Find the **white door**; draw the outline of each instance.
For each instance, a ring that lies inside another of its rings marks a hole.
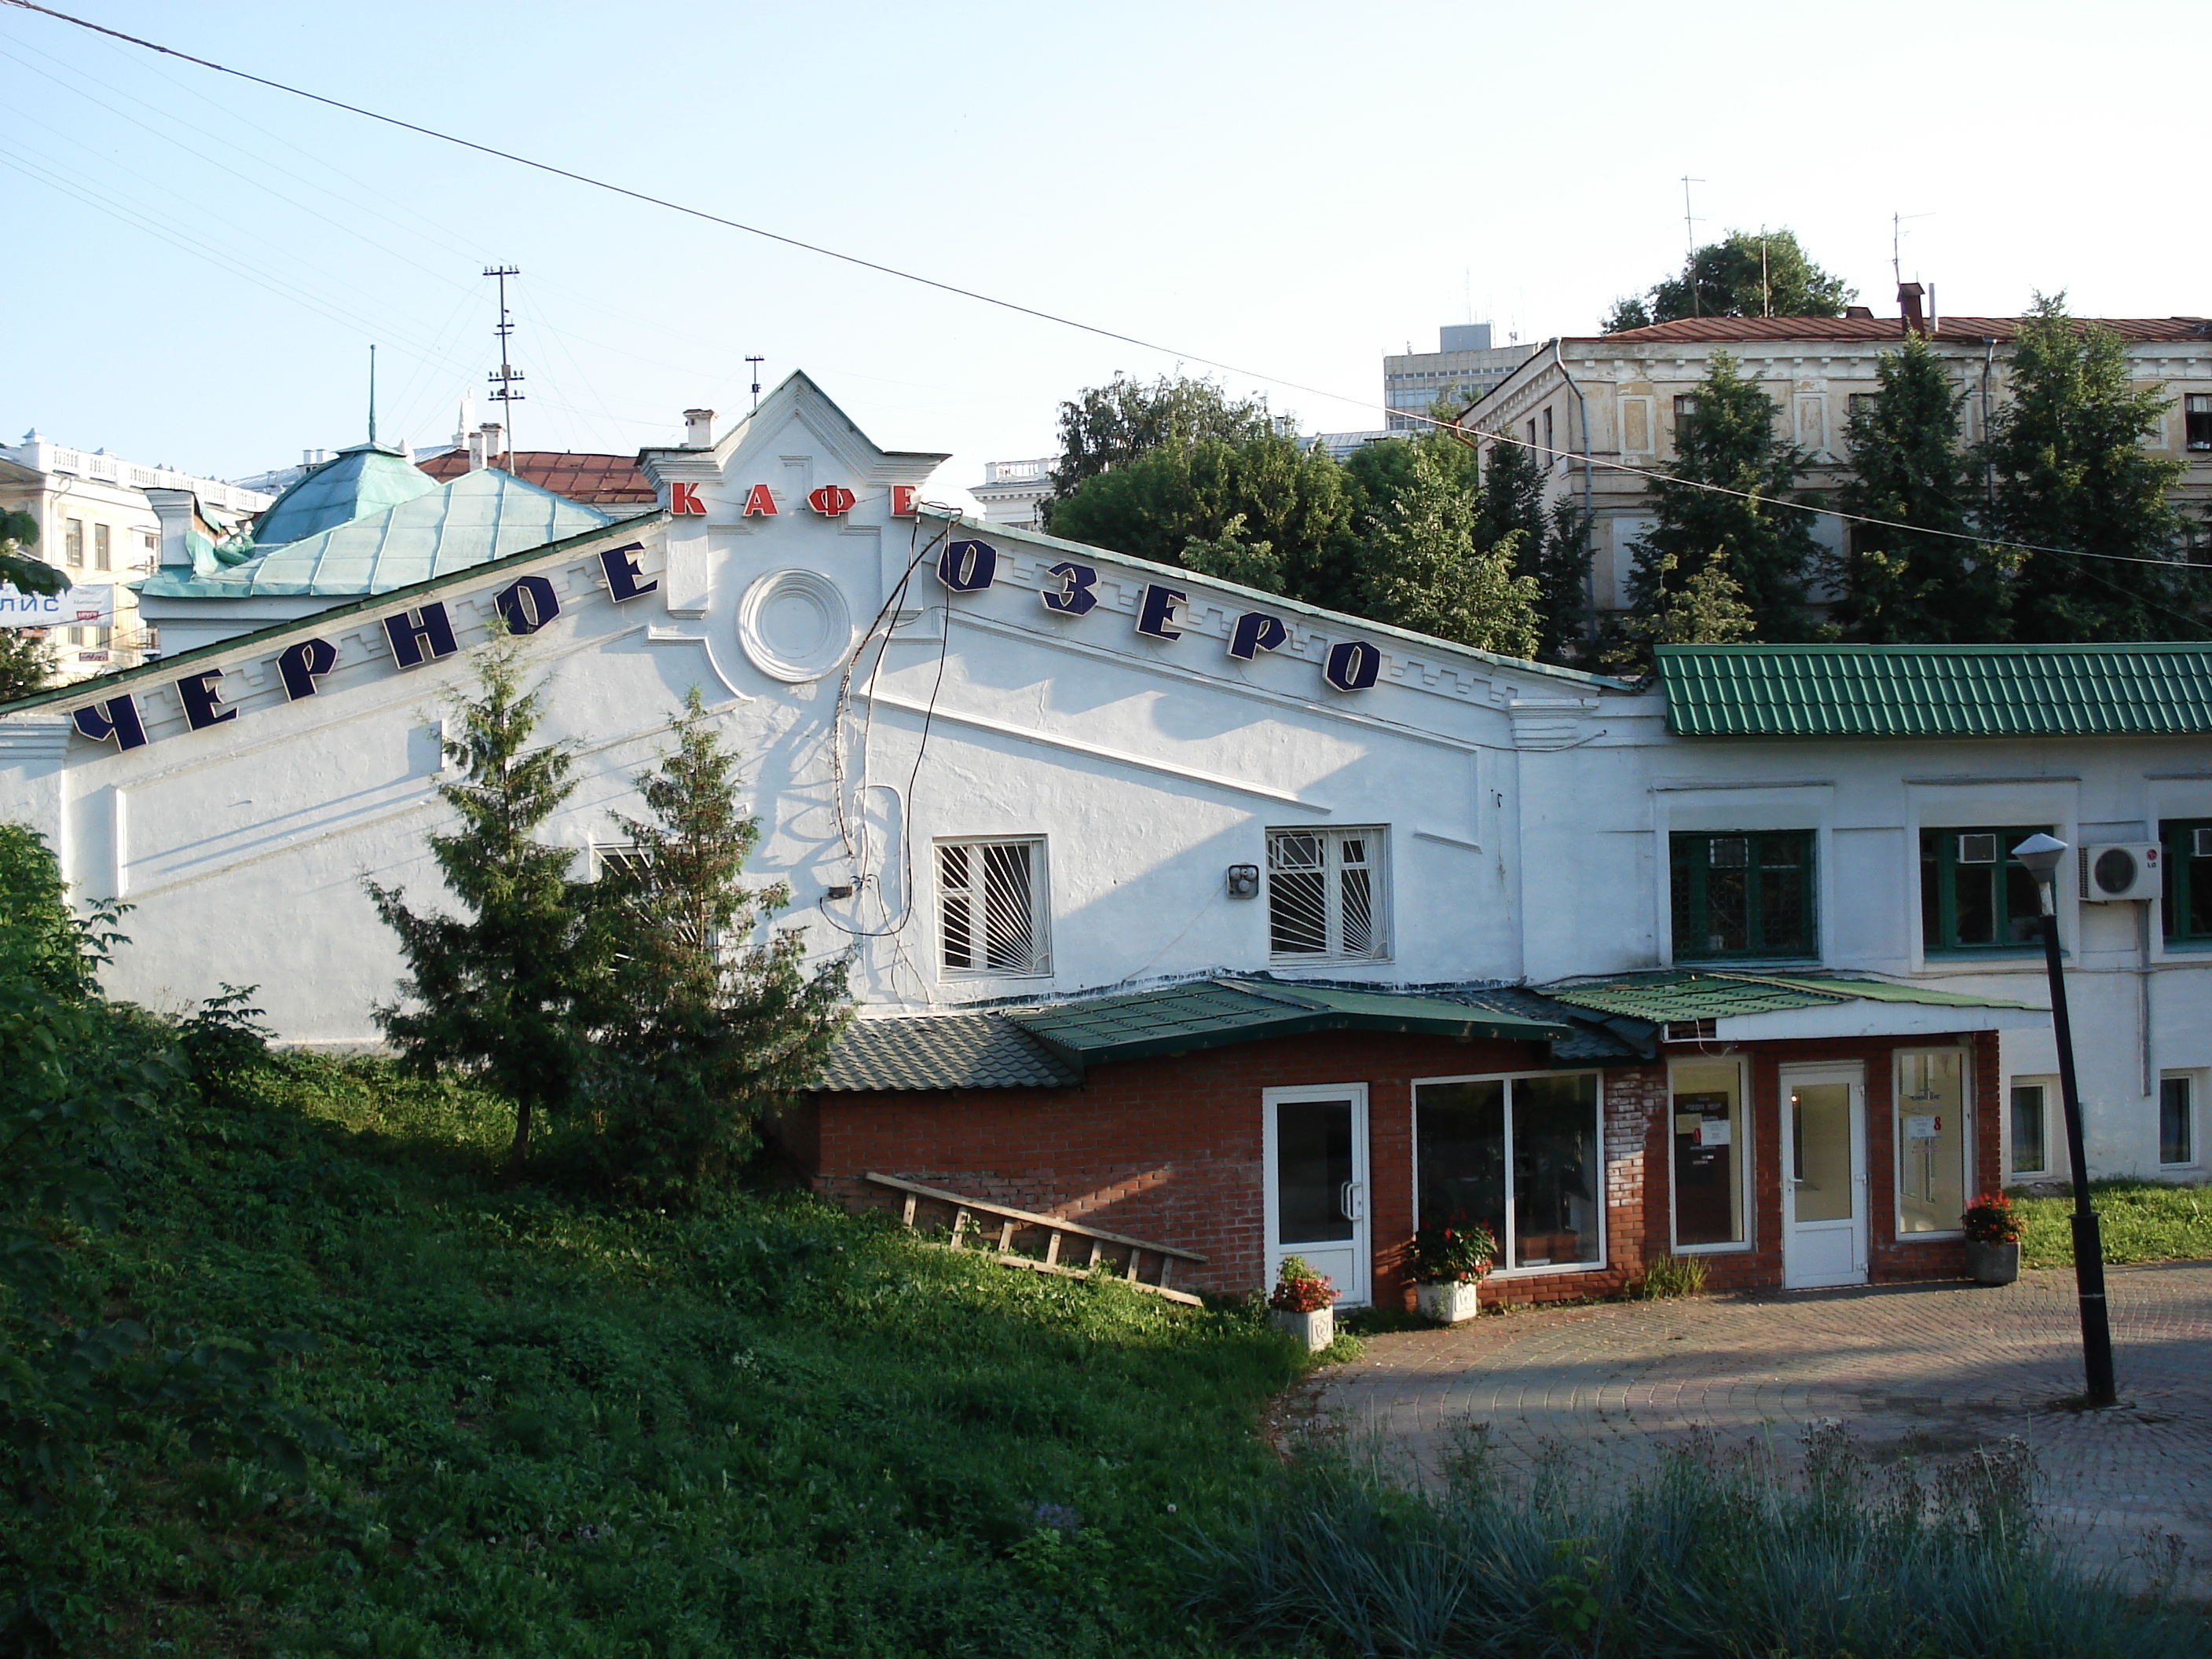
[[[1866,1169],[1863,1071],[1854,1066],[1783,1067],[1780,1075],[1783,1110],[1784,1284],[1790,1288],[1864,1284],[1868,1276],[1868,1180]]]
[[[1271,1289],[1284,1256],[1296,1255],[1334,1283],[1339,1306],[1364,1306],[1370,1299],[1370,1272],[1367,1193],[1367,1101],[1364,1084],[1269,1091],[1263,1095],[1265,1125],[1267,1275]]]

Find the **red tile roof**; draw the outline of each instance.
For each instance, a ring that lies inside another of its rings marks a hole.
[[[1777,341],[1893,342],[1901,337],[1905,326],[1899,318],[1779,317],[1776,318],[1698,318],[1678,319],[1602,336],[1573,337],[1582,340],[1600,339],[1632,345]],[[2196,342],[2212,340],[2212,318],[2176,317],[2163,319],[2092,319],[2131,343]],[[2014,317],[1946,316],[1941,317],[1932,339],[1980,342],[1988,338],[2010,342],[2023,319]]]
[[[653,487],[631,456],[563,452],[523,451],[506,458],[507,470],[514,475],[574,501],[595,505],[618,503],[653,504],[658,498]],[[457,449],[418,463],[420,470],[443,483],[468,471],[467,452]]]

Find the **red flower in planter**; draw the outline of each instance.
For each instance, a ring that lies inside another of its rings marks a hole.
[[[1962,1224],[1966,1238],[1971,1242],[1988,1243],[2015,1243],[2021,1238],[2025,1224],[2008,1196],[2000,1192],[1982,1194],[1962,1213]]]
[[[1270,1307],[1279,1311],[1312,1313],[1333,1306],[1336,1294],[1331,1279],[1317,1273],[1301,1258],[1291,1255],[1282,1261],[1276,1285],[1268,1299]]]

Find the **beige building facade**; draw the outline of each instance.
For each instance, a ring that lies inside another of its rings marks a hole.
[[[1674,432],[1718,350],[1728,352],[1776,404],[1777,435],[1797,444],[1811,461],[1801,482],[1807,490],[1832,489],[1848,475],[1846,428],[1855,401],[1877,392],[1879,362],[1917,320],[1963,395],[1964,441],[1978,443],[2007,398],[2008,358],[2019,319],[1978,317],[1917,319],[1917,292],[1904,298],[1911,317],[1878,319],[1863,307],[1842,318],[1689,319],[1602,336],[1550,340],[1462,416],[1486,457],[1505,441],[1529,446],[1545,471],[1548,500],[1572,497],[1592,512],[1592,600],[1600,614],[1625,608],[1634,544],[1652,527],[1648,477],[1675,459]],[[2212,507],[2212,318],[2100,319],[2124,339],[2138,388],[2163,390],[2172,403],[2152,449],[2188,463],[2174,497],[2196,522]],[[1812,526],[1822,545],[1842,550],[1842,523],[1824,514]]]

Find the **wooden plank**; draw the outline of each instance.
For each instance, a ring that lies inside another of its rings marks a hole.
[[[1173,1265],[1171,1259],[1163,1255],[1155,1287],[1164,1290],[1168,1286]]]
[[[997,1248],[1001,1254],[1011,1252],[1012,1239],[1018,1224],[1012,1218],[1006,1218],[1000,1227]]]
[[[1055,1228],[1049,1235],[1043,1261],[1047,1266],[1054,1266],[1058,1264],[1062,1233]]]
[[[1085,1271],[1063,1266],[1051,1266],[1033,1258],[1009,1255],[997,1257],[1002,1265],[1080,1279],[1093,1276]],[[1145,1282],[1122,1279],[1119,1274],[1113,1274],[1111,1278],[1133,1288],[1185,1305],[1204,1306],[1201,1297],[1177,1290],[1168,1289]]]
[[[959,1207],[970,1208],[1026,1224],[1060,1230],[1116,1244],[1134,1247],[1203,1265],[1209,1259],[1199,1253],[1146,1241],[1062,1218],[1051,1217],[907,1181],[870,1170],[863,1177],[871,1182]]]
[[[902,1206],[902,1224],[910,1229],[915,1227],[918,1199],[910,1194],[905,1196]]]
[[[1103,1253],[1102,1241],[1097,1236],[1091,1236],[1086,1267],[1095,1269],[1100,1261]]]
[[[1141,1251],[1133,1248],[1129,1252],[1123,1277],[1132,1284],[1139,1282],[1139,1267]]]
[[[970,1218],[966,1207],[956,1206],[955,1213],[951,1229],[952,1242],[955,1248],[960,1248],[969,1226]]]

